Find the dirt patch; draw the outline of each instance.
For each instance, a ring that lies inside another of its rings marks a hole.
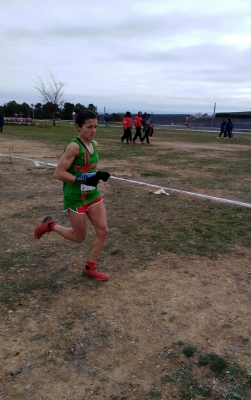
[[[104,247],[99,268],[109,274],[109,281],[104,284],[83,279],[80,274],[93,232],[89,232],[86,245],[77,245],[64,241],[56,235],[50,234],[37,241],[33,237],[33,229],[43,216],[51,212],[61,223],[68,224],[67,217],[61,214],[61,183],[51,179],[53,167],[42,166],[36,167],[32,162],[6,157],[0,157],[1,188],[4,193],[1,204],[2,230],[0,236],[2,257],[1,272],[2,292],[1,313],[1,334],[0,399],[13,399],[51,400],[60,399],[132,399],[225,398],[221,389],[222,383],[216,379],[212,371],[197,367],[194,358],[188,359],[181,350],[186,346],[194,346],[197,356],[214,353],[244,368],[247,374],[251,374],[250,360],[251,352],[250,302],[251,298],[250,286],[251,280],[250,252],[247,248],[233,247],[230,254],[220,256],[215,260],[193,255],[174,254],[163,251],[142,264],[133,265],[134,253],[140,250],[140,242],[129,242],[126,256],[116,256],[115,248]],[[14,140],[4,144],[3,154],[11,148],[11,154],[29,158],[57,162],[58,158],[57,151],[44,145]],[[192,370],[195,377],[206,387],[214,388],[213,397],[199,394],[189,397],[180,397],[181,378],[174,381],[174,372]],[[114,213],[113,202],[120,189],[104,184],[102,190],[109,214]],[[119,232],[125,228],[119,225],[119,215],[118,224],[111,227],[110,234],[115,245]],[[121,171],[127,163],[119,162],[116,167]],[[144,187],[138,188],[139,195],[150,190]],[[129,204],[127,208],[130,219],[132,211]]]

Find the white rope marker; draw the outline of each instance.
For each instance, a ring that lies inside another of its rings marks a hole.
[[[198,197],[211,200],[230,204],[251,208],[251,204],[222,198],[191,192],[176,189],[170,188],[160,187],[162,186],[147,183],[128,179],[116,177],[111,175],[110,178],[144,186],[146,186],[161,189],[154,193],[157,194],[164,194],[168,195],[169,194],[165,192],[165,190],[179,193]],[[0,154],[0,156],[20,159],[33,162],[37,168],[38,167],[42,164],[55,167],[58,165],[57,164],[26,158],[18,156],[8,155],[4,154]]]

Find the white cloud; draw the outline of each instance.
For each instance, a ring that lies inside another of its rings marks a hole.
[[[61,0],[60,4],[54,4],[47,0],[36,2],[28,0],[11,0],[1,6],[0,46],[1,50],[0,68],[2,77],[0,96],[0,104],[12,100],[31,103],[40,101],[38,92],[34,88],[34,80],[37,76],[46,77],[48,68],[60,81],[67,82],[65,93],[67,98],[85,104],[94,103],[101,111],[105,105],[111,111],[137,110],[191,112],[211,111],[215,100],[221,110],[250,110],[251,71],[249,67],[251,56],[251,23],[250,18],[251,4],[249,0],[214,0],[203,4],[198,0],[178,0],[174,3],[163,0],[125,1],[105,0],[94,0],[90,2]]]

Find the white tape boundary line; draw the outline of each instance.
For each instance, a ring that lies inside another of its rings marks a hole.
[[[203,198],[217,201],[227,203],[233,204],[246,207],[251,208],[251,204],[247,203],[240,202],[226,199],[197,193],[191,192],[175,189],[170,188],[166,187],[163,187],[155,185],[137,181],[111,176],[111,178],[115,179],[122,180],[129,182],[134,183],[141,185],[144,185],[157,188],[161,188],[165,190],[170,191],[177,192],[183,194],[195,196]]]
[[[179,193],[198,197],[211,200],[232,204],[245,207],[251,208],[251,204],[232,200],[225,199],[207,195],[191,192],[175,189],[170,188],[138,181],[123,178],[117,177],[111,175],[110,178],[119,180],[135,184],[157,188]],[[0,156],[20,159],[33,162],[38,168],[40,164],[57,167],[57,164],[26,158],[25,158],[18,156],[8,155],[4,154],[0,154]]]
[[[51,166],[55,166],[56,168],[57,164],[50,163],[36,160],[27,158],[24,158],[19,156],[15,156],[11,154],[8,155],[4,154],[0,154],[0,156],[12,158],[15,158],[29,161],[33,162],[36,166],[39,166],[39,164],[43,164]]]

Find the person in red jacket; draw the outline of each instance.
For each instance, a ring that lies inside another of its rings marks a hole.
[[[131,113],[128,111],[127,111],[123,119],[123,123],[124,133],[122,137],[121,138],[121,142],[122,144],[125,139],[127,143],[128,144],[132,143],[132,134],[131,130],[132,128]]]
[[[136,132],[133,139],[133,143],[135,143],[135,139],[136,140],[138,136],[141,142],[142,142],[141,130],[142,126],[142,113],[140,110],[136,116],[135,115],[134,123],[136,130]]]

